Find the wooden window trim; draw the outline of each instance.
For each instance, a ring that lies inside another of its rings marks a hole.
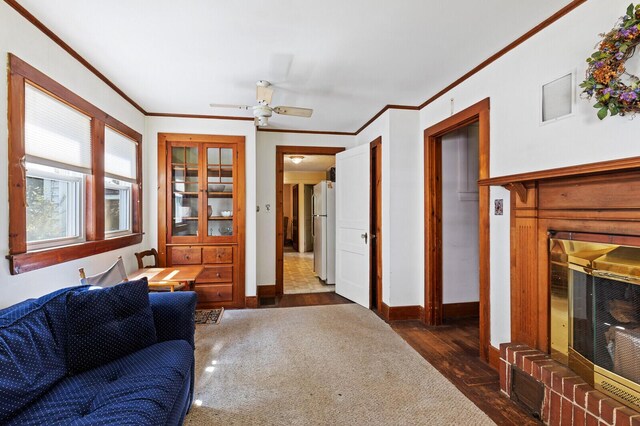
[[[9,53],[9,106],[8,117],[9,125],[8,170],[9,192],[9,251],[10,273],[14,275],[61,263],[141,243],[143,234],[142,229],[142,135],[104,112],[14,55]],[[91,118],[92,172],[86,179],[86,202],[85,221],[86,241],[82,243],[28,252],[27,248],[26,233],[26,175],[24,168],[25,85],[27,82]],[[136,183],[132,185],[132,234],[105,239],[104,220],[104,134],[106,125],[116,130],[136,142],[137,168]]]

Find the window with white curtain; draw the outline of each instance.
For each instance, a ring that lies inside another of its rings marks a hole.
[[[136,183],[137,171],[137,147],[135,141],[106,126],[105,131],[105,220],[105,234],[112,237],[131,231],[131,191],[132,183]]]
[[[115,117],[99,108],[9,52],[8,57],[8,134],[9,250],[7,257],[11,274],[18,274],[142,243],[142,192],[141,171],[138,166],[142,149],[142,135]],[[82,96],[93,96],[90,92]]]
[[[91,118],[30,84],[25,84],[25,115],[24,142],[25,146],[27,243],[30,249],[36,249],[68,244],[83,241],[85,237],[83,223],[84,213],[84,188],[85,176],[91,173]]]

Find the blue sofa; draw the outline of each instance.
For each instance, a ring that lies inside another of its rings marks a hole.
[[[0,424],[19,425],[107,425],[178,425],[182,423],[192,401],[194,381],[194,317],[196,296],[194,292],[153,293],[143,296],[147,318],[140,335],[152,336],[154,342],[130,353],[121,353],[127,346],[89,350],[85,343],[108,341],[109,333],[119,333],[124,326],[131,334],[131,324],[125,326],[126,319],[119,323],[123,310],[108,307],[103,303],[95,304],[116,316],[108,327],[88,314],[86,320],[70,307],[70,301],[86,296],[95,297],[106,290],[88,290],[87,285],[60,290],[37,299],[31,299],[0,311]],[[112,353],[111,349],[117,350],[118,358],[103,362],[104,356]],[[82,328],[80,336],[84,341],[77,343],[78,335],[71,332],[78,327]],[[91,335],[93,326],[102,336]],[[79,347],[86,352],[81,354],[72,352]],[[130,302],[120,294],[120,299],[125,305]],[[75,312],[73,319],[67,316],[68,312]],[[85,302],[96,302],[85,297]],[[136,319],[135,325],[144,323]]]

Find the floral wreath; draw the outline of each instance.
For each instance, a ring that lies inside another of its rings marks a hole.
[[[609,113],[611,116],[633,114],[640,112],[640,79],[626,71],[625,62],[634,55],[636,47],[640,42],[640,4],[636,5],[630,4],[627,9],[626,15],[620,18],[612,30],[605,34],[599,34],[603,38],[597,47],[597,51],[586,60],[588,64],[585,81],[579,85],[584,89],[582,93],[588,100],[594,97],[597,101],[593,108],[598,109],[597,116],[602,121]],[[626,74],[630,85],[625,84],[621,79]]]

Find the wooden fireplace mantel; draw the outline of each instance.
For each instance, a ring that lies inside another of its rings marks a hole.
[[[578,165],[517,174],[481,179],[477,182],[481,186],[504,186],[517,183],[521,183],[576,176],[584,176],[596,174],[613,173],[625,171],[640,170],[640,157],[631,157],[627,158],[579,165]]]
[[[481,180],[478,184],[503,186],[511,191],[511,341],[531,346],[545,352],[549,352],[549,289],[550,285],[548,248],[549,244],[548,231],[561,231],[630,236],[640,236],[640,157],[624,159]]]

